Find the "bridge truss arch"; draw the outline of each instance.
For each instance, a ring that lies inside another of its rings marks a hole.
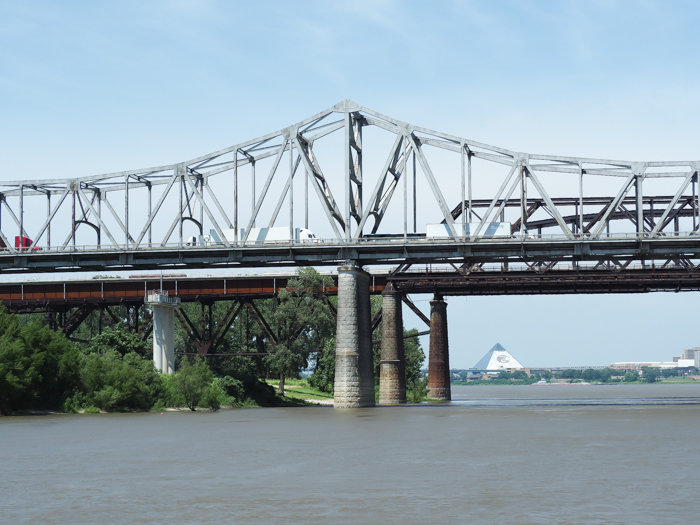
[[[345,100],[329,109],[286,128],[184,162],[86,177],[0,182],[0,270],[32,271],[216,267],[335,264],[350,259],[365,264],[449,263],[464,273],[492,264],[538,270],[561,264],[577,265],[586,262],[616,269],[637,260],[694,270],[700,257],[700,218],[697,193],[700,161],[639,162],[523,153],[412,125]],[[261,241],[258,228],[289,228],[286,238]],[[315,231],[316,239],[298,238],[298,227]],[[500,234],[492,235],[494,225],[501,225]]]

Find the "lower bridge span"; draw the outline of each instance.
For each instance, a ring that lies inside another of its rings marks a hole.
[[[446,296],[643,293],[666,291],[700,291],[700,274],[694,267],[639,265],[543,267],[473,266],[442,268],[400,267],[392,271],[368,273],[352,264],[340,268],[338,274],[331,274],[334,283],[323,290],[326,296],[338,296],[337,306],[325,301],[337,322],[336,377],[336,406],[349,408],[374,405],[374,371],[371,364],[372,345],[381,344],[380,402],[388,404],[405,403],[404,364],[401,304],[406,304],[429,328],[430,339],[429,386],[432,398],[450,400]],[[145,340],[155,331],[158,336],[153,338],[154,363],[167,373],[174,371],[173,334],[176,319],[188,335],[198,355],[205,356],[239,355],[260,358],[268,353],[250,350],[233,353],[218,349],[236,318],[243,313],[257,324],[268,341],[276,341],[276,335],[255,301],[270,298],[286,287],[292,274],[219,277],[173,276],[137,276],[130,278],[53,281],[49,282],[0,283],[0,299],[10,312],[21,314],[45,313],[50,327],[77,341],[76,331],[93,313],[98,315],[100,330],[103,323],[113,326],[121,322]],[[429,316],[420,311],[408,297],[412,294],[433,294]],[[371,318],[369,296],[382,294],[384,307]],[[214,321],[212,306],[220,301],[230,302],[224,318]],[[179,309],[180,302],[199,303],[196,310]],[[372,335],[382,321],[381,340],[372,341]]]
[[[663,291],[700,291],[700,272],[679,267],[669,268],[637,267],[607,269],[603,268],[576,268],[539,270],[507,269],[472,271],[419,269],[397,273],[390,272],[372,273],[369,283],[371,294],[381,294],[390,281],[395,290],[404,294],[438,293],[451,296],[484,295],[576,294],[601,293],[643,293]],[[25,283],[9,282],[0,283],[0,300],[12,313],[35,313],[58,309],[75,308],[88,303],[107,305],[143,305],[149,290],[161,289],[184,302],[209,302],[228,301],[241,298],[261,299],[273,297],[288,284],[289,274],[259,276],[207,277],[188,276],[166,277],[161,282],[159,277],[113,279],[69,280]],[[332,274],[334,285],[323,290],[326,295],[338,295],[337,274]]]

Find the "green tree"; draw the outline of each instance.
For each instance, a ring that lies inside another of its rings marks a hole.
[[[22,325],[16,316],[9,314],[4,306],[0,305],[0,412],[9,413],[17,410],[28,409],[60,408],[63,402],[78,386],[78,355],[76,350],[63,334],[56,333],[37,322]]]
[[[563,371],[556,374],[557,379],[558,378],[573,379],[581,378],[583,373],[579,370],[572,369],[568,369]]]
[[[225,376],[223,377],[215,378],[215,381],[225,396],[235,401],[241,400],[244,390],[244,386],[242,382],[230,376]]]
[[[602,370],[598,371],[598,380],[605,383],[606,382],[610,381],[611,378],[613,374],[611,370],[609,369],[604,369],[606,370]]]
[[[271,313],[272,324],[277,329],[277,341],[276,348],[272,354],[266,357],[266,362],[270,367],[270,371],[280,377],[279,394],[283,395],[285,377],[297,377],[302,368],[308,365],[309,354],[324,348],[327,341],[334,333],[335,321],[328,307],[324,294],[324,288],[333,286],[332,279],[322,276],[314,268],[301,268],[297,277],[288,281],[287,287],[279,293],[278,300]]]
[[[63,333],[54,332],[45,325],[37,323],[32,323],[22,327],[22,338],[26,348],[30,349],[32,353],[35,367],[39,374],[39,381],[34,390],[33,401],[36,408],[60,409],[67,398],[73,395],[80,387],[80,354],[73,344],[67,339]]]
[[[659,376],[659,370],[655,368],[647,368],[644,372],[644,380],[649,383],[653,383],[656,382]]]
[[[207,388],[205,392],[204,397],[203,404],[212,411],[217,411],[221,408],[222,402],[222,398],[224,397],[224,393],[215,379]]]
[[[31,395],[35,384],[41,379],[31,352],[27,348],[21,337],[21,330],[16,317],[9,314],[4,306],[0,304],[0,412],[7,413],[23,408]]]
[[[417,403],[427,398],[428,391],[427,386],[427,377],[424,377],[421,370],[425,361],[425,354],[422,348],[418,337],[412,337],[408,338],[404,337],[405,371],[406,375],[407,399],[411,402]],[[404,329],[404,336],[417,334],[419,330],[413,329],[408,330]]]
[[[322,391],[332,393],[334,388],[335,355],[336,347],[336,340],[333,336],[325,342],[323,349],[317,352],[314,372],[308,379],[310,387],[316,388]]]
[[[585,369],[581,375],[581,376],[584,380],[589,382],[592,381],[598,380],[599,375],[598,374],[596,370],[592,369]]]
[[[108,350],[103,353],[92,353],[85,356],[81,372],[82,388],[83,386],[82,404],[86,406],[95,406],[106,411],[135,409],[148,410],[154,405],[160,390],[160,380],[151,360],[140,356],[135,353],[128,353],[123,356],[118,352],[113,350]]]
[[[180,393],[186,405],[190,410],[195,411],[204,397],[213,379],[213,374],[207,365],[202,359],[198,359],[193,364],[185,360],[182,361],[180,369],[176,375],[176,382]]]
[[[179,387],[178,374],[162,374],[159,376],[160,380],[160,387],[161,387],[158,398],[155,404],[156,407],[167,407],[176,408],[185,406],[185,401]]]
[[[624,378],[624,382],[634,382],[639,380],[639,372],[635,371],[629,371],[625,374]]]
[[[113,328],[107,328],[101,333],[94,337],[85,350],[86,353],[98,353],[103,354],[109,351],[115,351],[124,356],[129,353],[135,353],[144,357],[150,354],[149,349],[149,345],[137,334],[128,330],[123,324],[118,324]]]

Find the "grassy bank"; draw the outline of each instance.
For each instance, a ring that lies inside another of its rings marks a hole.
[[[322,400],[333,399],[333,394],[328,393],[311,387],[306,379],[285,379],[284,397],[292,399],[303,399]],[[279,380],[269,379],[265,381],[268,385],[272,386],[277,390],[279,387]]]

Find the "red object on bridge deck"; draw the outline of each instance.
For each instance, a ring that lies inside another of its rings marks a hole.
[[[22,251],[27,251],[26,249],[30,248],[33,242],[30,238],[23,236],[15,236],[15,249]],[[32,251],[38,251],[41,249],[35,246]],[[20,246],[20,239],[21,241],[21,249]]]

